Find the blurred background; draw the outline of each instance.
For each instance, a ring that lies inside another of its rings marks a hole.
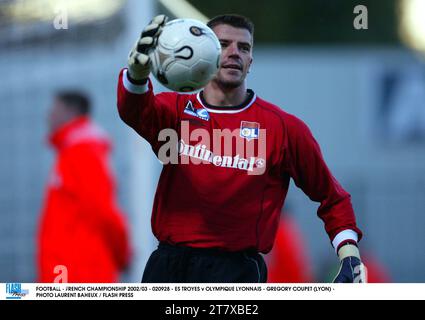
[[[209,18],[221,13],[239,13],[250,17],[255,24],[254,64],[247,83],[259,95],[301,118],[309,125],[320,144],[326,160],[335,176],[351,194],[360,227],[364,233],[360,251],[380,266],[387,282],[425,282],[425,276],[425,51],[425,1],[421,0],[296,0],[268,0],[248,3],[242,0],[190,0],[192,4]],[[129,219],[134,254],[130,269],[122,277],[122,281],[139,282],[147,259],[157,244],[150,230],[150,216],[153,197],[161,167],[147,143],[120,121],[116,109],[116,86],[119,70],[125,66],[128,52],[143,28],[156,13],[166,13],[172,16],[166,6],[154,0],[0,0],[0,282],[31,282],[36,280],[35,256],[37,231],[47,179],[55,156],[47,144],[47,114],[56,90],[66,88],[82,89],[91,96],[94,107],[94,118],[114,140],[113,167],[118,183],[119,201]],[[317,203],[312,202],[292,184],[287,200],[287,212],[298,229],[314,282],[328,281],[329,272],[339,263],[321,222],[316,216]],[[367,8],[367,17],[354,22]],[[165,90],[155,82],[155,91]]]

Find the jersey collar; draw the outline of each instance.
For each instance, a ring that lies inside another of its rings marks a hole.
[[[208,104],[204,98],[203,93],[203,91],[200,91],[197,95],[197,99],[202,106],[208,111],[214,113],[237,113],[243,111],[247,109],[253,104],[256,99],[256,95],[253,90],[249,89],[247,89],[247,93],[248,93],[247,97],[244,102],[239,105],[235,106],[215,106]]]

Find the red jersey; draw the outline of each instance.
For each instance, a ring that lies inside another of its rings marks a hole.
[[[357,227],[349,195],[337,182],[324,162],[320,149],[307,126],[299,119],[285,112],[278,107],[258,97],[252,90],[248,90],[246,101],[239,106],[217,107],[209,105],[203,97],[203,92],[196,94],[181,94],[174,92],[166,92],[155,95],[150,81],[145,85],[135,85],[129,82],[125,69],[120,72],[118,83],[118,109],[121,119],[150,143],[154,151],[160,159],[166,145],[171,146],[171,151],[178,154],[178,162],[165,164],[160,177],[154,201],[152,216],[152,230],[158,240],[172,244],[205,248],[217,248],[229,251],[252,249],[265,253],[271,251],[278,226],[280,214],[289,187],[290,177],[313,200],[321,203],[317,213],[325,224],[325,228],[332,241],[339,233],[338,242],[347,238],[347,234],[355,234],[355,241],[362,233]],[[169,141],[163,138],[164,129],[174,129],[178,138]],[[234,133],[230,142],[223,142],[220,136],[225,130]],[[244,146],[245,150],[238,150],[239,146]]]

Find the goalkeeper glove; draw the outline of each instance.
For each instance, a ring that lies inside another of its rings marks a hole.
[[[340,268],[333,282],[336,283],[366,283],[366,269],[361,261],[359,251],[356,245],[348,243],[341,246],[338,251],[338,255],[340,259]]]
[[[128,61],[128,70],[129,80],[137,84],[144,83],[148,77],[151,69],[151,63],[150,59],[148,55],[149,51],[155,47],[157,43],[157,40],[161,32],[163,27],[168,19],[165,15],[159,15],[152,19],[152,20],[148,26],[143,30],[140,37],[135,44],[132,50],[130,51]]]

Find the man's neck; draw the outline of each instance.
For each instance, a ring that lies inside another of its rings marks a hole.
[[[203,96],[206,102],[211,105],[216,106],[236,106],[241,104],[245,101],[247,93],[246,85],[244,82],[241,86],[234,88],[225,88],[215,81],[210,81],[204,89]]]

